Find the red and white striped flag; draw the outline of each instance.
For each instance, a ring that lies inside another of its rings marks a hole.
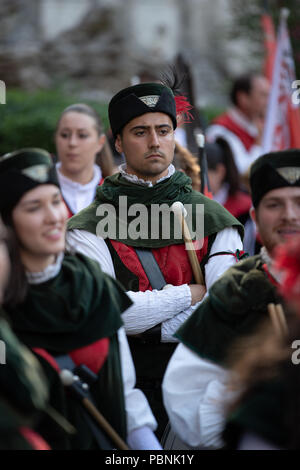
[[[264,153],[281,150],[289,148],[300,148],[300,116],[299,103],[292,99],[295,92],[295,85],[296,81],[294,61],[287,26],[287,17],[289,13],[287,9],[282,9],[277,40],[276,53],[274,62],[270,93],[264,129],[263,140],[263,149]]]

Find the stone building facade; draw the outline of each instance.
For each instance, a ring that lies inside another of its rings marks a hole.
[[[1,0],[0,5],[1,24],[0,37],[0,80],[4,81],[7,87],[19,86],[29,90],[59,86],[67,90],[82,89],[84,96],[106,100],[118,89],[131,83],[145,70],[155,73],[174,61],[180,53],[190,68],[194,82],[197,104],[201,106],[209,104],[223,104],[225,83],[236,73],[243,69],[243,60],[246,46],[235,41],[231,43],[224,41],[225,32],[231,23],[230,0],[25,0]]]

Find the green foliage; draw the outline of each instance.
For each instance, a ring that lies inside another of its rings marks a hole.
[[[24,147],[30,146],[43,148],[55,154],[54,135],[55,127],[61,113],[66,106],[74,103],[83,102],[83,100],[77,96],[68,96],[56,90],[42,90],[32,93],[16,90],[8,90],[6,96],[6,104],[0,105],[0,155]],[[108,127],[107,109],[107,105],[84,100],[84,102],[92,106],[101,116],[105,129]]]
[[[212,120],[224,112],[225,112],[226,108],[224,108],[213,106],[206,106],[208,107],[201,108],[200,113],[203,120],[206,126],[208,126],[210,123],[211,125]]]

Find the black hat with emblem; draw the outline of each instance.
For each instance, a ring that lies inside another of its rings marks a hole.
[[[251,165],[250,172],[250,183],[253,206],[257,207],[260,201],[267,192],[283,187],[300,187],[300,149],[289,149],[276,152],[272,152],[261,156]]]
[[[11,211],[14,208],[25,193],[39,185],[44,184],[53,184],[59,187],[59,184],[55,168],[50,154],[45,150],[37,148],[25,148],[3,155],[0,159],[0,213]]]
[[[118,135],[126,124],[133,119],[149,112],[160,112],[169,115],[173,123],[174,129],[177,127],[177,116],[175,96],[170,88],[160,83],[153,82],[155,83],[143,83],[126,88],[117,93],[110,101],[108,109],[110,124],[114,138]]]

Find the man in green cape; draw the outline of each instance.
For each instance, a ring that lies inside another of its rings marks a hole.
[[[134,304],[122,315],[136,368],[138,385],[146,394],[159,423],[158,435],[160,436],[167,421],[161,399],[161,380],[168,361],[176,345],[173,334],[184,320],[191,314],[205,294],[207,288],[229,267],[237,261],[237,250],[242,250],[243,226],[220,205],[191,188],[191,179],[180,171],[176,171],[172,163],[175,145],[174,132],[177,125],[178,105],[186,103],[184,98],[175,96],[170,88],[160,83],[144,83],[122,90],[113,97],[109,105],[109,117],[117,151],[125,156],[126,163],[120,167],[119,173],[105,179],[104,184],[98,188],[95,200],[89,207],[70,219],[68,226],[68,243],[75,246],[77,250],[97,260],[105,272],[116,278],[122,283]],[[193,246],[203,273],[204,284],[197,284],[189,260],[182,233],[178,232],[174,216],[170,208],[174,202],[180,202],[186,209],[194,242]],[[138,253],[140,249],[146,249],[148,254],[153,255],[151,268],[146,268]],[[162,273],[163,278],[159,286],[156,282]]]
[[[193,447],[220,448],[223,444],[221,436],[224,427],[226,406],[234,398],[227,387],[230,376],[228,369],[228,360],[235,342],[255,332],[264,320],[268,319],[268,303],[278,304],[280,300],[277,290],[279,279],[272,266],[272,261],[276,248],[287,239],[300,233],[300,150],[293,149],[263,155],[251,166],[250,179],[253,206],[251,215],[257,226],[263,245],[260,253],[240,262],[231,268],[211,287],[205,300],[189,319],[176,331],[176,336],[181,342],[170,361],[163,382],[164,402],[173,428],[183,440]],[[267,429],[261,430],[263,437],[267,439],[272,428],[272,422]],[[275,416],[274,410],[265,405],[265,415]],[[252,419],[256,427],[256,433],[258,420]],[[240,416],[241,420],[246,420],[246,416]],[[269,400],[270,407],[274,401]]]

